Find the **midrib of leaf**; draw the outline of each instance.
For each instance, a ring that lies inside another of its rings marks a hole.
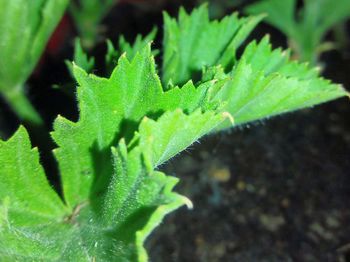
[[[183,65],[184,66],[180,67],[181,72],[180,76],[182,77],[186,71],[187,68],[189,68],[189,63],[191,62],[189,58],[191,56],[193,48],[195,48],[192,46],[196,43],[196,39],[198,39],[201,32],[196,28],[201,28],[197,25],[199,24],[199,20],[197,16],[197,19],[195,19],[194,23],[190,24],[189,25],[192,29],[190,35],[190,41],[188,41],[188,39],[183,37],[180,41],[181,42],[181,46],[187,46],[188,48],[188,52],[180,52],[182,60]],[[188,20],[189,16],[188,18],[186,13],[186,17]],[[204,26],[204,31],[206,28],[206,26]],[[207,22],[206,20],[206,24],[207,26]],[[193,24],[193,28],[191,25]],[[197,31],[198,35],[196,33]]]
[[[256,100],[260,99],[260,96],[264,95],[267,91],[268,92],[270,87],[273,82],[273,78],[270,78],[268,82],[267,80],[265,84],[264,84],[259,92],[254,94],[255,93],[250,94],[249,96],[245,98],[244,102],[243,102],[241,107],[233,113],[233,116],[236,117],[243,111],[252,104],[253,104],[257,101]],[[275,74],[274,78],[277,77]]]
[[[63,249],[62,249],[60,258],[57,258],[56,261],[58,262],[62,261],[61,260],[67,252],[67,249],[72,246],[75,246],[76,244],[76,240],[78,240],[74,237],[70,237],[66,243]],[[80,243],[84,243],[85,242],[85,238],[84,240],[81,235],[81,231],[79,226],[76,226],[76,229],[71,231],[73,232],[71,234],[75,236],[78,235],[78,236],[81,241]],[[86,251],[85,245],[79,245],[80,247],[83,246],[83,249],[86,256],[85,258],[89,260],[86,261],[93,261],[89,255],[87,249]],[[76,232],[77,231],[79,232]]]
[[[63,180],[63,191],[66,202],[72,211],[73,211],[74,206],[71,206],[71,204],[68,200],[67,198],[68,194],[67,192],[69,192],[69,198],[71,198],[72,191],[75,191],[72,189],[75,184],[75,186],[80,185],[77,187],[80,191],[81,189],[80,183],[81,181],[78,176],[73,176],[69,178],[71,179],[75,179],[73,183],[67,183]],[[72,158],[70,164],[71,162],[71,168],[75,170],[73,173],[81,174],[80,170],[83,170],[84,168],[80,163],[79,158]],[[78,146],[76,142],[72,137],[73,136],[68,136],[64,137],[70,141],[70,148],[75,154],[79,154],[79,152],[77,149]],[[67,120],[59,116],[56,120],[60,118],[67,124]],[[75,127],[76,127],[76,123],[68,123],[71,124]],[[60,148],[53,150],[54,154]]]
[[[103,149],[103,147],[107,144],[104,138],[104,133],[102,129],[103,126],[101,121],[102,117],[102,115],[100,111],[100,107],[98,105],[97,101],[98,97],[93,91],[91,88],[86,88],[85,92],[87,92],[89,98],[91,103],[93,104],[95,111],[94,109],[94,114],[92,114],[88,117],[91,119],[94,119],[95,124],[96,122],[97,132],[97,138],[99,149]]]
[[[124,108],[126,108],[125,113],[126,120],[127,119],[131,116],[134,111],[134,110],[136,103],[140,101],[140,99],[138,99],[141,91],[143,91],[145,90],[141,88],[137,88],[137,92],[135,92],[131,100],[131,102],[129,99],[126,93],[125,94],[126,89],[124,87],[123,92],[124,96],[123,101],[127,102],[130,101],[131,104],[127,104],[127,107],[125,104]],[[143,72],[139,74],[138,75],[136,79],[134,78],[133,82],[134,82],[138,83],[134,86],[141,86],[141,81],[144,71],[145,71],[146,73],[145,68],[146,59],[142,59],[142,63],[140,65],[140,72]],[[131,66],[131,64],[128,64],[128,66]],[[141,100],[142,102],[142,97]]]
[[[20,143],[17,143],[16,148],[16,153],[17,155],[16,160],[17,166],[19,169],[19,173],[21,178],[27,177],[25,175],[25,173],[24,168],[22,164],[23,157]],[[11,182],[14,182],[15,181],[10,179]],[[22,135],[21,138],[22,139],[23,139]],[[13,183],[11,184],[14,185]]]
[[[287,100],[294,94],[298,91],[299,91],[298,88],[294,87],[285,97],[281,98],[277,104],[274,105],[276,106],[271,107],[270,111],[272,112],[276,111],[274,110],[276,109]]]
[[[169,133],[167,140],[168,141],[162,154],[159,158],[154,167],[155,168],[156,168],[163,164],[166,160],[166,156],[172,151],[172,147],[168,145],[178,144],[177,143],[177,138],[175,135],[174,137],[172,133]],[[201,136],[201,134],[206,133],[208,133],[215,128],[215,126],[210,130],[205,130],[208,132],[203,132],[204,128],[207,125],[203,125],[202,128],[193,136],[197,141]],[[175,130],[176,128],[177,121],[175,120],[169,128],[169,130]],[[189,125],[189,123],[188,122],[184,122],[184,129],[186,129]],[[169,158],[169,159],[173,158],[176,155],[180,153],[178,152],[174,154],[171,154]],[[156,153],[155,148],[153,148],[153,152],[154,154]],[[182,116],[178,114],[177,119],[178,119]],[[208,119],[207,122],[208,122],[212,119]],[[182,148],[181,152],[183,150]],[[170,139],[168,138],[171,137]]]
[[[37,185],[32,183],[32,182],[27,180],[27,173],[24,169],[24,167],[21,163],[25,163],[23,155],[23,148],[22,148],[20,143],[16,143],[16,161],[21,180],[26,185],[31,185],[32,189],[36,188],[37,190]],[[24,215],[25,214],[34,214],[40,217],[47,218],[52,218],[52,216],[50,216],[44,213],[38,212],[38,210],[27,209],[27,208],[22,207],[18,210],[23,210]],[[11,179],[7,181],[15,182],[14,181],[16,180]],[[14,190],[14,183],[12,183],[12,187]],[[11,207],[11,210],[16,210],[16,209]],[[20,139],[23,140],[23,136],[21,136]]]
[[[136,192],[138,187],[141,183],[144,178],[145,173],[140,173],[134,183],[132,184],[131,188],[127,194],[121,202],[121,204],[116,214],[114,215],[113,219],[114,221],[118,220],[114,218],[120,217],[120,214],[123,213],[126,208],[127,208],[129,200],[131,203],[130,199],[132,199]],[[121,220],[122,222],[124,221],[122,220]]]
[[[173,143],[175,138],[172,134],[173,133],[169,132],[167,137],[167,141],[168,141],[165,147],[166,150],[163,151],[163,153],[157,162],[156,161],[155,168],[156,168],[160,165],[165,161],[165,157],[169,152],[171,148],[168,146]],[[174,120],[169,128],[169,130],[175,130],[174,125],[177,124],[176,118],[175,121]],[[153,153],[156,154],[156,151],[154,147],[153,149]],[[179,115],[176,117],[178,118],[181,116]],[[170,139],[168,138],[171,137]]]
[[[82,247],[83,251],[85,255],[88,260],[89,261],[93,261],[92,257],[90,257],[89,252],[89,251],[86,247],[84,243],[85,243],[85,239],[82,236],[81,232],[81,228],[79,227],[77,228],[79,229],[78,232],[79,230],[78,234],[79,238],[81,241],[80,243],[82,244],[78,246]],[[84,225],[85,227],[87,226],[85,225]]]

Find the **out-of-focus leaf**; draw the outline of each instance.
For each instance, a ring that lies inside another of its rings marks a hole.
[[[166,13],[164,13],[164,34],[163,45],[164,51],[163,56],[162,79],[163,83],[167,85],[170,81],[173,84],[184,83],[193,77],[195,73],[199,73],[203,68],[220,64],[225,68],[233,63],[236,57],[236,50],[242,43],[262,18],[262,16],[242,18],[238,18],[237,14],[227,16],[221,20],[210,21],[208,15],[207,5],[203,5],[189,14],[182,8],[180,10],[178,20],[172,18]]]

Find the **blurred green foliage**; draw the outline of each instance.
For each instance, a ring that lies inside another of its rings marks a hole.
[[[68,4],[68,0],[10,0],[0,0],[0,84],[0,92],[16,114],[22,121],[31,125],[42,126],[43,122],[41,118],[29,101],[26,96],[25,83],[35,68],[53,31],[60,20]]]
[[[293,51],[295,57],[303,61],[307,61],[315,65],[317,64],[320,54],[325,51],[335,48],[337,44],[332,42],[324,42],[326,34],[339,23],[343,22],[350,17],[350,0],[303,0],[303,6],[299,9],[297,6],[297,0],[261,0],[247,7],[245,12],[252,14],[267,13],[265,21],[278,29],[286,35],[289,41],[289,45]]]
[[[117,0],[72,0],[70,4],[69,9],[71,15],[74,21],[77,30],[82,42],[82,45],[86,48],[92,48],[99,39],[100,35],[103,30],[103,26],[101,24],[102,20],[104,19],[111,9],[117,2]]]

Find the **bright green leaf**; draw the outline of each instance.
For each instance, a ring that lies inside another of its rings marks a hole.
[[[249,45],[246,49],[238,63],[233,69],[226,80],[217,84],[222,85],[215,95],[214,101],[221,101],[226,103],[223,109],[227,111],[233,116],[235,124],[240,124],[270,117],[276,115],[315,105],[344,96],[348,95],[346,91],[339,85],[333,84],[329,81],[318,76],[318,72],[314,69],[310,68],[305,64],[301,64],[295,61],[289,61],[288,52],[282,52],[280,49],[272,50],[267,38],[265,38],[258,45],[254,42]]]
[[[78,84],[77,97],[80,114],[79,121],[73,122],[59,116],[54,125],[53,137],[58,147],[55,152],[61,175],[64,203],[56,194],[46,180],[36,149],[32,149],[26,131],[21,127],[9,141],[0,141],[0,256],[2,261],[147,261],[147,254],[143,246],[146,238],[168,213],[185,204],[191,206],[189,200],[173,192],[177,179],[169,177],[155,169],[211,131],[230,127],[233,123],[240,124],[315,105],[347,94],[341,87],[319,77],[317,70],[290,60],[289,53],[278,49],[273,51],[267,37],[259,43],[252,42],[244,51],[240,59],[235,56],[237,47],[249,30],[240,25],[227,41],[225,48],[218,53],[208,54],[200,50],[187,49],[184,54],[181,45],[165,42],[165,49],[174,48],[174,53],[183,55],[188,51],[192,51],[183,64],[202,72],[202,81],[196,85],[181,73],[182,81],[187,82],[182,87],[173,86],[165,92],[156,71],[156,67],[149,44],[140,40],[130,52],[121,56],[110,77],[105,79],[88,73],[74,64],[73,72]],[[179,24],[193,28],[189,21],[198,21],[199,17],[207,17],[202,6],[189,17],[184,11],[180,12]],[[214,22],[198,35],[204,41],[212,35],[214,29],[238,18],[232,16],[219,22]],[[178,28],[175,20],[167,19],[170,27]],[[187,39],[188,29],[184,29],[185,34],[181,34],[181,43]],[[90,61],[81,53],[85,65]],[[203,62],[196,56],[203,56]]]
[[[8,211],[16,213],[16,222],[28,224],[25,220],[27,213],[32,213],[43,221],[53,219],[60,215],[64,214],[63,204],[57,195],[47,182],[43,169],[39,163],[39,155],[37,149],[31,149],[31,146],[28,135],[24,128],[20,126],[20,129],[6,142],[0,140],[0,161],[1,165],[0,174],[1,179],[0,188],[0,200],[8,196],[14,208]]]
[[[64,242],[52,241],[45,242],[46,234],[54,236],[57,229],[51,231],[51,225],[55,225],[65,216],[69,214],[69,210],[63,203],[55,192],[50,186],[45,176],[43,169],[39,163],[39,155],[36,148],[32,150],[28,135],[24,128],[20,127],[13,137],[6,141],[0,141],[0,178],[0,256],[2,261],[23,261],[31,257],[37,259],[51,257],[48,247],[54,249]]]
[[[1,169],[0,194],[0,255],[2,261],[27,261],[31,260],[58,261],[116,261],[147,261],[147,255],[143,247],[143,243],[152,230],[160,223],[166,214],[185,204],[192,205],[187,199],[171,191],[178,180],[146,167],[144,163],[147,156],[143,154],[138,146],[129,151],[122,140],[117,148],[111,148],[111,161],[114,168],[110,176],[110,180],[104,191],[100,196],[88,199],[78,205],[72,210],[68,209],[49,186],[38,160],[38,153],[31,148],[28,136],[22,127],[9,141],[0,142],[0,160],[3,165]]]
[[[181,110],[177,110],[177,111],[165,113],[156,121],[146,118],[143,119],[139,128],[140,146],[151,158],[152,166],[156,167],[173,157],[206,134],[210,133],[213,129],[224,121],[226,116],[225,114],[218,114],[211,112],[202,113],[198,110],[189,115],[183,114]]]
[[[110,155],[109,148],[122,137],[130,140],[137,129],[139,121],[145,116],[157,117],[164,112],[180,108],[189,113],[198,108],[208,108],[212,106],[206,98],[208,87],[205,83],[196,89],[190,81],[183,89],[177,88],[164,92],[155,70],[155,66],[149,45],[148,45],[130,61],[125,56],[121,57],[116,68],[109,79],[86,74],[82,69],[75,67],[74,74],[79,84],[78,97],[80,112],[80,118],[78,122],[74,123],[60,117],[55,121],[53,136],[59,147],[55,152],[62,172],[63,190],[65,195],[65,199],[69,205],[74,206],[83,201],[90,194],[92,190],[98,192],[100,188],[90,189],[93,181],[102,180],[94,185],[104,184],[105,178],[111,172]]]

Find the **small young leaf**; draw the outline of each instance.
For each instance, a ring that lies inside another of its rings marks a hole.
[[[110,40],[107,40],[107,53],[105,59],[108,77],[117,64],[120,54],[125,53],[128,60],[132,60],[137,53],[139,52],[155,39],[157,32],[156,26],[149,34],[144,37],[138,34],[133,44],[128,43],[125,39],[124,36],[120,36],[119,41],[119,50],[115,49],[115,48]],[[158,50],[153,50],[152,53],[154,56],[158,54]]]
[[[102,220],[107,226],[115,231],[114,238],[115,243],[121,243],[125,246],[113,249],[119,251],[118,258],[125,254],[128,260],[124,261],[147,261],[147,254],[143,247],[144,240],[162,220],[165,215],[184,204],[191,205],[188,199],[171,191],[178,181],[176,178],[167,177],[163,173],[147,168],[143,163],[149,162],[147,155],[143,154],[140,147],[135,147],[131,150],[127,149],[125,142],[121,140],[117,148],[112,148],[114,167],[114,174],[110,181],[108,188],[102,198],[103,207],[101,215]]]
[[[168,112],[163,115],[156,121],[146,118],[144,118],[140,125],[139,132],[140,146],[147,154],[151,159],[153,167],[156,167],[173,157],[203,136],[208,133],[225,120],[225,114],[218,114],[211,112],[202,113],[198,110],[189,115],[183,114],[181,110],[178,110],[173,112]]]
[[[93,57],[89,57],[84,51],[81,45],[81,43],[80,39],[75,39],[74,46],[74,53],[73,62],[78,66],[85,70],[86,72],[91,73],[94,68],[95,64],[95,60]],[[74,76],[73,70],[73,66],[72,62],[65,60],[66,64],[72,76]]]
[[[119,48],[121,52],[125,52],[127,56],[127,57],[130,61],[136,54],[136,53],[140,51],[147,45],[155,39],[157,32],[157,28],[155,27],[149,34],[144,37],[140,34],[137,35],[135,40],[133,44],[128,43],[122,35],[119,39]],[[153,50],[152,53],[154,55],[159,52],[157,50]]]

